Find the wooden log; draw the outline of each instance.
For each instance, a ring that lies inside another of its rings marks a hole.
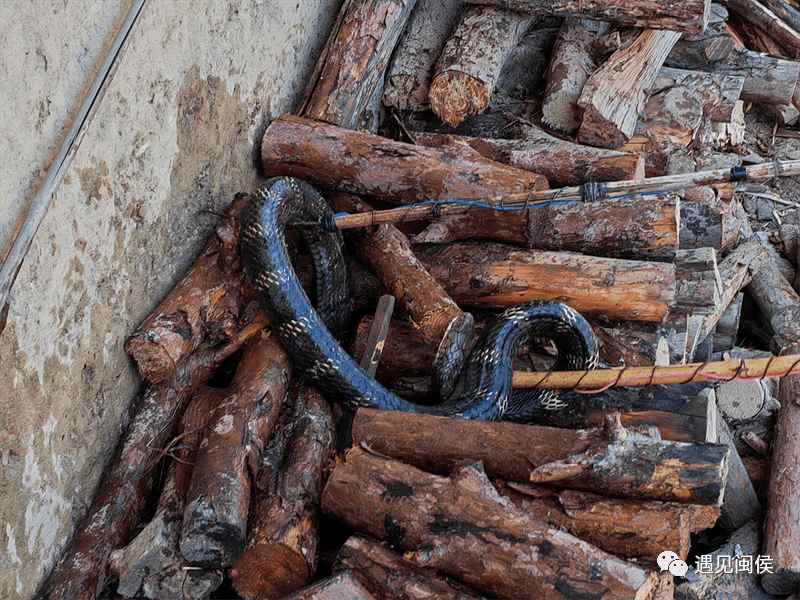
[[[723,534],[728,536],[751,520],[757,518],[761,513],[762,508],[757,496],[753,485],[745,469],[736,447],[730,430],[722,415],[718,413],[717,418],[717,434],[714,440],[716,443],[728,445],[729,449],[728,471],[718,527]]]
[[[701,96],[703,107],[704,115],[713,122],[729,122],[733,117],[736,105],[742,91],[745,79],[742,75],[737,75],[714,71],[708,72],[694,71],[670,67],[662,67],[659,71],[650,92],[678,86],[689,89]]]
[[[211,414],[222,401],[226,391],[220,388],[202,387],[193,397],[180,420],[176,441],[177,447],[173,449],[174,459],[170,464],[154,516],[134,540],[123,549],[115,550],[111,556],[111,569],[118,574],[117,592],[127,597],[144,596],[150,598],[183,599],[183,589],[191,589],[192,597],[205,598],[222,583],[222,572],[202,569],[187,569],[188,564],[179,553],[180,526],[184,510],[186,493],[190,481],[197,449],[202,439],[203,430]]]
[[[236,197],[217,224],[214,232],[205,248],[184,277],[150,315],[125,342],[124,349],[136,362],[140,374],[146,382],[159,383],[166,380],[186,355],[199,346],[201,342],[215,343],[226,339],[236,330],[239,312],[243,304],[242,289],[243,273],[238,252],[238,231],[237,220],[245,195]]]
[[[239,364],[227,397],[215,412],[198,451],[195,467],[187,494],[180,543],[180,551],[189,563],[207,568],[218,569],[230,566],[238,559],[244,549],[252,484],[260,465],[259,457],[277,420],[291,375],[291,366],[288,355],[274,334],[264,333],[248,345]]]
[[[772,572],[762,574],[761,583],[765,590],[774,594],[788,594],[797,592],[800,581],[800,532],[796,524],[800,521],[800,505],[797,500],[800,464],[798,442],[800,438],[800,375],[789,375],[781,379],[778,398],[782,407],[778,412],[773,443],[772,468],[770,476],[768,505],[764,533],[763,554],[772,558],[774,568]],[[784,354],[800,352],[800,343],[794,343],[786,348]]]
[[[762,4],[775,14],[789,26],[796,31],[800,31],[800,10],[795,6],[785,0],[763,0]]]
[[[375,313],[375,317],[372,322],[363,347],[359,364],[362,370],[370,376],[374,378],[379,364],[389,327],[395,300],[393,296],[387,294],[382,296],[379,300]]]
[[[353,427],[353,442],[384,456],[390,456],[427,470],[446,472],[460,461],[468,458],[482,461],[488,475],[514,481],[529,481],[532,471],[540,479],[545,479],[545,472],[555,474],[552,480],[563,486],[628,498],[653,499],[710,504],[720,503],[726,466],[727,446],[710,445],[699,446],[677,442],[667,442],[628,432],[619,426],[615,429],[568,430],[538,426],[503,423],[475,424],[478,422],[452,423],[446,418],[358,409]],[[551,468],[569,463],[577,465],[582,459],[585,463],[568,474]],[[625,477],[611,473],[619,461],[632,461],[625,469]]]
[[[588,182],[635,180],[644,178],[644,161],[640,155],[584,146],[557,138],[532,125],[526,129],[524,137],[517,139],[504,139],[457,136],[455,140],[466,143],[486,158],[543,175],[553,184],[560,186],[579,185]],[[417,143],[434,148],[451,144],[453,137],[439,134],[414,132]]]
[[[364,112],[375,92],[380,93],[385,71],[392,53],[417,0],[347,0],[342,8],[313,74],[310,78],[297,112],[308,118],[336,124],[351,129],[370,127],[375,131],[378,124],[374,115],[365,117]]]
[[[676,266],[672,264],[594,257],[564,252],[530,251],[488,242],[483,244],[458,243],[421,249],[416,253],[420,260],[459,305],[474,307],[505,307],[529,300],[551,300],[565,302],[583,314],[603,314],[612,319],[660,322],[667,316],[688,310],[709,312],[715,308],[713,293],[716,279],[684,283],[678,279]],[[713,272],[706,271],[706,277],[713,277]]]
[[[747,288],[751,295],[755,300],[762,313],[769,321],[773,331],[773,336],[771,342],[774,351],[779,351],[791,345],[800,340],[800,296],[791,286],[789,282],[782,274],[778,265],[779,258],[767,241],[762,239],[761,242],[769,253],[769,259],[758,273],[754,274]]]
[[[295,176],[316,185],[364,195],[398,204],[445,200],[450,198],[471,199],[510,193],[526,193],[547,188],[546,179],[538,175],[488,160],[465,145],[439,150],[425,148],[286,115],[282,115],[269,126],[262,139],[261,150],[264,170],[273,174]],[[344,156],[360,157],[357,161],[341,160]]]
[[[728,17],[728,12],[721,4],[711,3],[709,21],[705,30],[698,33],[684,33],[680,40],[676,43],[666,61],[669,66],[684,69],[694,69],[713,68],[714,64],[726,58],[732,49],[733,43],[730,35],[725,28],[725,22]]]
[[[406,557],[414,564],[435,567],[489,595],[510,598],[541,598],[545,600],[574,597],[579,589],[585,598],[646,598],[657,582],[655,574],[620,560],[574,537],[546,526],[528,517],[499,495],[479,467],[472,464],[460,467],[448,478],[429,474],[403,463],[351,449],[343,461],[334,468],[323,493],[322,506],[348,525],[380,539],[387,539],[390,546],[408,551]]]
[[[711,528],[718,518],[720,509],[713,506],[651,501],[637,501],[606,497],[586,492],[566,489],[554,494],[536,498],[506,487],[500,493],[509,499],[522,511],[552,527],[564,530],[608,552],[621,557],[638,559],[647,564],[653,564],[657,556],[666,549],[675,552],[681,560],[687,561],[691,544],[691,534]]]
[[[358,231],[351,236],[362,260],[372,268],[385,288],[395,297],[399,305],[417,327],[421,336],[439,345],[449,327],[460,327],[466,336],[472,336],[473,322],[471,316],[465,319],[465,314],[437,281],[431,277],[423,265],[416,257],[407,238],[392,225],[382,225],[371,231]],[[329,200],[337,211],[363,212],[367,207],[356,198],[345,194],[339,194]]]
[[[298,418],[288,443],[286,452],[271,493],[269,489],[259,491],[254,499],[246,547],[242,555],[228,572],[234,587],[243,597],[250,599],[263,599],[283,597],[305,585],[316,570],[317,552],[317,510],[323,482],[323,468],[333,454],[335,443],[335,426],[330,409],[316,388],[302,385],[298,392],[296,411]]]
[[[462,585],[455,587],[453,583],[440,575],[434,570],[414,566],[403,560],[402,556],[392,551],[376,541],[361,535],[351,535],[339,551],[334,564],[334,570],[349,570],[362,585],[378,600],[426,600],[432,598],[443,600],[478,600],[480,596],[468,590]]]
[[[547,85],[545,89],[542,110],[542,121],[551,128],[570,133],[579,127],[582,119],[583,111],[577,104],[585,83],[595,70],[603,50],[597,41],[609,31],[610,23],[603,21],[592,21],[575,17],[564,19],[552,52],[551,60],[547,75]]]
[[[726,61],[715,66],[716,72],[738,75],[745,77],[740,99],[746,102],[769,104],[791,104],[796,83],[800,74],[800,62],[787,60],[769,56],[765,54],[747,50],[735,45]]]
[[[263,329],[267,322],[262,312],[257,317],[240,327],[227,343],[217,347],[198,349],[183,360],[165,383],[147,387],[134,417],[126,430],[111,468],[102,481],[95,501],[47,580],[36,597],[54,600],[96,597],[103,587],[110,567],[110,555],[113,550],[124,547],[132,538],[151,490],[156,469],[177,426],[177,420],[194,392],[208,380],[222,362]]]
[[[544,205],[525,211],[492,211],[478,208],[467,213],[433,220],[425,229],[414,237],[414,242],[444,244],[462,240],[483,239],[523,245],[531,249],[574,252],[596,256],[645,260],[674,260],[679,249],[695,249],[708,246],[720,251],[734,243],[738,235],[738,222],[731,204],[710,205],[705,203],[685,202],[675,193],[644,195],[620,200]]]
[[[568,17],[577,16],[593,20],[614,21],[621,25],[657,29],[666,29],[685,32],[700,32],[704,30],[709,18],[709,0],[693,0],[682,3],[630,1],[609,3],[601,0],[594,0],[578,2],[571,0],[558,0],[554,2],[546,0],[466,0],[470,2],[500,6],[512,10],[541,14],[550,14]]]
[[[399,109],[419,112],[429,108],[428,92],[435,64],[462,11],[463,3],[459,0],[422,0],[417,5],[410,18],[406,29],[398,45],[389,70],[383,100],[385,104]]]
[[[649,29],[644,31],[630,46],[613,54],[586,82],[578,102],[583,109],[583,117],[577,136],[581,143],[612,148],[622,145],[633,135],[638,116],[643,112],[646,100],[646,90],[651,86],[671,49],[680,36],[679,32]]]
[[[534,20],[534,17],[490,6],[469,6],[461,15],[454,31],[446,43],[436,64],[429,90],[429,100],[432,111],[443,121],[455,127],[470,115],[480,113],[488,107],[490,98],[505,60],[523,37]]]
[[[748,22],[758,27],[762,30],[777,43],[788,49],[796,49],[800,44],[800,34],[763,4],[757,0],[722,0],[722,4]]]
[[[349,571],[340,571],[290,595],[285,596],[282,600],[375,600],[374,596],[369,593]]]

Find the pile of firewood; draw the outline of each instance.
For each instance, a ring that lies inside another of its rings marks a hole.
[[[779,388],[739,370],[737,379],[715,388],[706,384],[656,385],[576,398],[567,410],[541,413],[541,425],[476,422],[363,409],[349,416],[297,376],[245,280],[238,251],[241,195],[234,199],[193,268],[125,344],[148,386],[89,514],[43,590],[49,599],[98,596],[113,572],[119,596],[170,599],[213,597],[219,587],[243,598],[650,598],[766,598],[800,591],[798,375],[785,375]],[[292,175],[319,187],[337,212],[351,247],[359,322],[351,349],[367,371],[399,394],[416,400],[428,395],[431,360],[446,329],[467,310],[475,312],[478,332],[492,311],[528,300],[563,301],[592,319],[606,366],[633,367],[760,357],[765,353],[736,347],[745,288],[770,328],[773,354],[800,354],[800,298],[789,282],[779,250],[796,263],[800,255],[798,227],[788,224],[776,235],[754,234],[733,183],[747,174],[734,150],[742,141],[746,103],[767,104],[786,125],[798,118],[800,13],[791,1],[583,2],[412,0],[346,0],[297,112],[274,120],[260,142],[265,175]],[[547,370],[553,350],[543,342],[543,350],[519,356],[516,370]],[[404,208],[385,218],[368,203],[424,207],[424,222]],[[572,200],[550,187],[578,186],[585,202]],[[345,533],[340,537],[319,528],[320,513]],[[629,191],[623,198],[608,195],[622,181]],[[310,267],[300,257],[297,273],[310,280]],[[697,171],[725,169],[722,181]],[[775,395],[782,406],[774,428]],[[515,204],[527,210],[490,210]],[[770,174],[788,173],[779,163]]]

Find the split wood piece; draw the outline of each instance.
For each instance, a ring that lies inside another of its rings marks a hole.
[[[317,582],[292,594],[285,596],[281,600],[376,600],[354,576],[350,571],[341,571]]]
[[[762,530],[760,521],[749,522],[731,535],[724,545],[711,553],[701,555],[695,560],[696,576],[689,580],[685,578],[679,579],[676,588],[676,597],[685,600],[702,600],[722,598],[729,600],[778,600],[779,597],[764,591],[763,582],[759,585],[760,570],[770,567],[765,560],[770,557],[761,549]],[[742,559],[736,560],[737,553],[741,553]]]
[[[238,214],[246,196],[242,194],[237,196],[226,210],[226,216],[218,221],[214,233],[203,251],[183,278],[151,314],[125,342],[124,349],[136,362],[141,376],[146,382],[159,383],[166,380],[185,356],[204,342],[214,343],[227,339],[237,328],[239,311],[244,301],[242,294],[243,272],[238,252]]]
[[[502,495],[508,498],[526,514],[552,527],[563,530],[608,552],[624,558],[644,559],[644,563],[654,565],[656,558],[667,548],[677,554],[681,560],[687,560],[691,544],[691,534],[711,528],[717,520],[720,509],[714,506],[652,501],[640,501],[611,498],[574,490],[561,490],[555,496],[533,497],[508,488],[500,491]]]
[[[768,504],[762,553],[772,558],[774,568],[772,573],[765,573],[760,580],[764,589],[773,594],[795,594],[800,586],[800,529],[796,526],[800,519],[800,505],[797,501],[800,481],[800,450],[799,446],[800,436],[800,375],[789,375],[780,380],[778,401],[782,404],[778,412],[773,443],[772,468],[770,476]],[[800,352],[800,343],[795,343],[785,349],[785,354]]]
[[[773,333],[771,343],[776,353],[800,340],[800,297],[782,273],[778,265],[778,254],[770,248],[768,241],[762,239],[762,243],[769,253],[769,259],[757,274],[753,276],[747,288],[765,318],[769,320]]]
[[[771,39],[787,49],[797,49],[800,45],[800,34],[768,8],[756,0],[721,0],[723,5],[733,12],[737,13],[741,18],[763,30]]]
[[[92,506],[37,597],[57,600],[93,598],[99,594],[105,584],[110,567],[110,556],[113,550],[124,547],[131,541],[136,527],[139,523],[157,471],[157,467],[164,455],[177,427],[177,419],[194,393],[211,377],[221,363],[265,327],[267,318],[260,311],[253,320],[246,324],[242,323],[239,330],[222,346],[196,350],[181,362],[167,381],[147,388],[134,417],[126,430],[111,468],[105,476]]]
[[[371,377],[374,378],[378,367],[385,343],[390,323],[395,300],[393,295],[383,295],[379,300],[375,313],[375,317],[370,328],[364,345],[362,349],[360,364],[361,369]]]
[[[656,574],[620,560],[570,535],[549,527],[527,516],[498,494],[478,464],[472,463],[458,467],[449,478],[426,473],[401,462],[373,455],[353,448],[333,470],[323,491],[322,506],[350,527],[387,541],[389,545],[406,551],[406,559],[414,565],[437,568],[491,596],[509,598],[567,599],[579,593],[586,598],[644,599],[656,585]]]
[[[466,590],[464,585],[455,586],[447,579],[437,574],[436,570],[411,565],[401,556],[375,540],[359,535],[351,535],[338,552],[334,566],[334,571],[348,569],[377,600],[427,600],[433,598],[440,600],[478,600],[481,596]]]
[[[377,130],[377,119],[369,118],[370,123],[365,123],[364,112],[376,91],[380,92],[385,72],[392,53],[417,0],[348,0],[342,7],[324,50],[308,83],[297,113],[309,118],[336,124],[349,129],[355,129],[370,126]]]
[[[530,300],[562,301],[581,313],[606,315],[609,319],[660,322],[669,316],[689,311],[709,313],[715,309],[717,281],[713,268],[697,274],[705,279],[681,281],[677,275],[694,265],[693,251],[679,251],[674,264],[596,257],[564,252],[523,250],[499,244],[487,242],[482,244],[457,243],[420,249],[416,254],[434,278],[442,283],[445,290],[461,306],[489,308],[506,307]]]
[[[666,61],[670,66],[685,69],[702,69],[713,68],[714,64],[726,58],[732,49],[733,41],[725,26],[728,15],[727,10],[720,4],[712,3],[710,13],[708,25],[704,31],[699,33],[684,33],[680,40],[676,43]]]
[[[455,198],[464,199],[483,198],[506,194],[526,194],[548,188],[545,177],[488,160],[464,144],[436,150],[389,140],[384,138],[286,115],[282,115],[271,124],[264,135],[261,146],[264,170],[272,174],[296,176],[314,185],[360,194],[397,204],[437,201]],[[342,160],[345,156],[359,157],[358,161]]]
[[[415,255],[407,238],[393,226],[382,225],[370,231],[366,230],[355,232],[352,236],[361,259],[370,266],[382,284],[396,299],[401,308],[418,328],[420,335],[438,345],[451,325],[461,327],[461,321],[466,335],[472,336],[472,320],[463,318],[465,314],[437,281],[428,272]],[[353,196],[346,194],[338,194],[330,199],[331,205],[338,211],[354,213],[370,210],[368,206]]]
[[[261,453],[277,421],[291,375],[290,359],[274,333],[265,332],[246,347],[225,400],[216,410],[206,429],[205,437],[198,451],[191,482],[187,491],[180,543],[180,551],[190,564],[215,569],[228,567],[238,559],[244,549],[247,531],[247,521],[252,485],[259,469]]]
[[[434,66],[463,9],[462,0],[423,0],[418,2],[395,52],[388,74],[383,98],[384,104],[403,110],[420,112],[429,108],[428,92]]]
[[[605,0],[592,0],[577,2],[571,0],[466,0],[471,3],[488,4],[498,6],[517,11],[539,14],[548,14],[569,17],[577,17],[605,21],[613,21],[625,26],[655,29],[667,29],[682,32],[700,32],[704,30],[709,19],[710,0],[691,0],[679,3],[641,0],[619,0],[612,3]]]
[[[715,71],[743,76],[745,78],[740,99],[746,102],[769,104],[791,104],[800,71],[800,62],[786,60],[747,50],[735,45],[726,61],[715,66]]]
[[[170,464],[154,516],[134,540],[123,549],[114,551],[111,556],[111,568],[120,576],[116,592],[127,597],[142,596],[167,600],[183,600],[185,590],[191,590],[191,598],[205,598],[222,583],[222,572],[199,569],[185,569],[188,565],[178,551],[181,522],[184,510],[186,493],[191,477],[197,449],[202,439],[203,430],[211,414],[223,400],[226,390],[218,388],[202,387],[194,396],[181,418],[173,451],[174,459]]]
[[[623,144],[633,135],[639,114],[643,112],[647,97],[646,92],[652,85],[666,57],[680,36],[679,32],[649,29],[644,31],[630,46],[614,53],[589,79],[584,86],[578,103],[583,109],[583,119],[577,135],[579,141],[590,145],[614,148]]]
[[[728,465],[728,473],[725,486],[725,492],[721,509],[720,518],[717,525],[721,532],[727,537],[750,520],[756,518],[761,514],[762,508],[757,496],[753,485],[745,469],[732,437],[731,432],[721,413],[717,413],[717,430],[714,442],[728,446],[730,450]]]
[[[268,490],[257,491],[254,499],[246,547],[241,557],[228,572],[235,590],[245,598],[253,600],[283,597],[305,585],[316,570],[318,537],[317,532],[317,512],[323,484],[323,468],[333,455],[335,444],[335,424],[329,407],[316,388],[301,385],[297,393],[296,420],[272,493]]]
[[[489,476],[515,481],[555,482],[561,486],[628,498],[665,500],[717,505],[721,500],[726,469],[727,445],[697,445],[665,441],[629,432],[616,422],[601,429],[570,430],[532,425],[463,421],[417,414],[358,409],[353,426],[353,443],[383,456],[389,456],[427,470],[446,473],[462,460],[481,460]]]
[[[522,245],[532,249],[573,252],[595,256],[647,260],[675,260],[679,248],[687,250],[708,247],[721,250],[733,244],[738,238],[739,224],[731,203],[706,204],[682,201],[677,194],[669,192],[620,200],[542,205],[526,211],[503,212],[477,208],[467,213],[433,220],[425,229],[414,237],[414,242],[444,244],[462,240],[484,239]]]
[[[532,125],[526,129],[524,137],[517,139],[480,138],[464,136],[453,136],[430,133],[413,133],[417,143],[433,148],[451,145],[453,141],[466,143],[486,158],[543,175],[554,185],[562,186],[579,185],[588,182],[639,180],[644,179],[644,160],[639,154],[590,147],[557,138]]]
[[[745,81],[744,76],[713,71],[709,72],[695,71],[669,67],[661,67],[649,93],[672,87],[678,87],[686,88],[698,94],[702,101],[704,113],[711,121],[725,123],[731,121]]]
[[[597,42],[610,30],[610,23],[602,21],[592,21],[575,17],[565,18],[553,48],[550,65],[546,76],[547,80],[542,109],[542,121],[551,128],[570,133],[580,127],[583,111],[577,104],[584,85],[590,76],[597,68],[599,59],[606,50]]]
[[[536,18],[496,7],[471,5],[461,15],[454,31],[446,43],[436,64],[429,90],[429,102],[434,113],[443,121],[454,127],[461,123],[467,116],[483,112],[489,105],[490,98],[496,86],[496,82],[505,60],[520,41]]]

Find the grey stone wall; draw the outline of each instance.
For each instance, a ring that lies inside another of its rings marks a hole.
[[[51,567],[84,514],[123,429],[140,382],[122,348],[125,338],[185,272],[206,240],[217,217],[207,212],[223,208],[237,191],[248,191],[257,183],[257,142],[271,118],[293,109],[326,39],[341,0],[150,0],[116,74],[40,228],[13,289],[7,327],[0,336],[0,598],[29,598]],[[44,175],[56,147],[130,5],[132,0],[54,1],[3,0],[0,4],[0,157],[0,258],[4,257],[13,229]]]

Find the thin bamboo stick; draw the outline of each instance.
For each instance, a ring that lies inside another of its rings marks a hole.
[[[461,198],[436,203],[432,202],[360,214],[342,214],[335,217],[334,222],[339,229],[345,229],[429,218],[433,216],[455,215],[478,209],[503,210],[520,210],[553,203],[570,203],[591,200],[616,199],[631,195],[664,192],[688,187],[740,181],[756,181],[777,177],[800,176],[800,160],[774,162],[734,169],[721,169],[651,178],[640,181],[621,181],[537,191],[526,194],[514,194],[485,198]]]
[[[655,384],[679,384],[693,382],[740,380],[758,380],[800,373],[800,355],[789,355],[757,359],[744,359],[652,367],[638,367],[576,371],[529,372],[514,372],[513,388],[536,388],[573,389],[587,393],[602,391],[611,387],[640,386]]]

